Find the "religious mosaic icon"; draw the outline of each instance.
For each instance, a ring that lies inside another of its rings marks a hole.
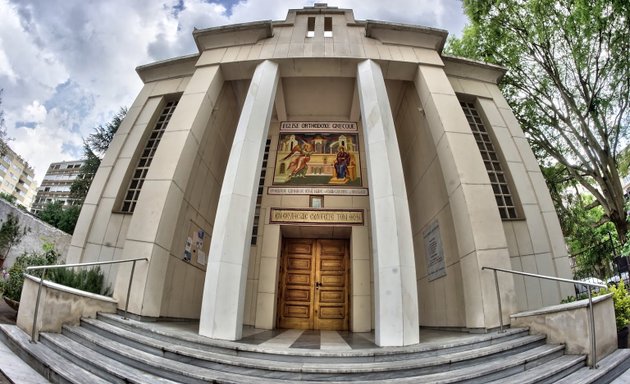
[[[318,185],[361,186],[361,177],[357,134],[341,133],[287,133],[280,135],[276,159],[275,171],[273,183],[285,185]]]

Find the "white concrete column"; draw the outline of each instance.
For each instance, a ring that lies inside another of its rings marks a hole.
[[[250,84],[237,127],[224,177],[211,239],[200,320],[199,334],[213,338],[229,340],[237,340],[241,338],[251,235],[255,206],[256,193],[275,95],[279,78],[278,64],[270,61],[264,61],[257,66]]]
[[[454,226],[459,256],[466,317],[466,327],[470,329],[489,329],[499,326],[499,317],[495,287],[492,272],[480,270],[485,266],[511,269],[511,265],[507,242],[491,184],[479,150],[472,132],[455,93],[443,68],[433,66],[419,65],[414,82],[431,132],[444,179]],[[499,279],[504,324],[510,323],[509,315],[515,312],[514,281],[511,275],[501,275]]]
[[[380,346],[401,346],[419,343],[419,326],[418,303],[416,275],[411,225],[403,169],[392,115],[381,67],[369,59],[358,64],[357,75],[357,82],[365,141],[369,179],[374,280],[375,322],[375,343]]]

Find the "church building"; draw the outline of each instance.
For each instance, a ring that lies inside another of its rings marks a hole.
[[[264,329],[288,328],[374,332],[377,346],[402,346],[420,342],[423,327],[483,333],[509,323],[511,313],[558,303],[573,292],[571,285],[499,274],[502,314],[499,310],[493,273],[481,267],[494,267],[571,278],[569,262],[559,222],[542,174],[524,133],[497,86],[506,69],[442,54],[448,32],[428,27],[355,19],[352,10],[319,4],[289,11],[284,21],[263,21],[193,30],[197,53],[137,67],[137,72],[144,84],[105,155],[84,204],[66,261],[72,263],[146,257],[149,261],[136,263],[129,297],[130,263],[105,267],[119,306],[142,319],[199,319],[199,334],[215,339],[240,340],[244,325]]]

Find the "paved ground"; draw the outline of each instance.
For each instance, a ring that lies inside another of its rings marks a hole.
[[[0,384],[9,384],[13,383],[20,384],[36,384],[49,383],[47,381],[11,351],[5,344],[0,341]],[[0,298],[0,324],[16,324],[17,312],[11,308]]]
[[[17,312],[9,307],[5,302],[4,300],[0,299],[0,324],[15,324],[17,317]]]

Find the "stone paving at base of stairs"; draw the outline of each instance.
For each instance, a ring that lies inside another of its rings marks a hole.
[[[611,382],[611,384],[630,384],[630,369],[628,370],[627,370],[616,379]]]
[[[330,331],[287,329],[264,330],[248,326],[244,326],[241,340],[229,343],[261,347],[268,351],[300,349],[326,351],[345,351],[380,348],[374,342],[374,332],[359,333],[348,331]],[[192,336],[201,341],[208,339],[198,334],[198,321],[173,321],[141,322],[133,320],[129,320],[139,326],[154,329],[158,332],[176,337],[184,335]],[[420,332],[420,345],[433,343],[440,344],[461,341],[468,338],[478,338],[481,334],[467,333],[453,331],[428,329],[423,328]]]
[[[10,383],[23,384],[35,384],[50,383],[47,380],[25,362],[13,353],[4,343],[0,342],[0,384]],[[8,306],[4,301],[0,299],[0,324],[15,324],[17,316],[17,312]]]

